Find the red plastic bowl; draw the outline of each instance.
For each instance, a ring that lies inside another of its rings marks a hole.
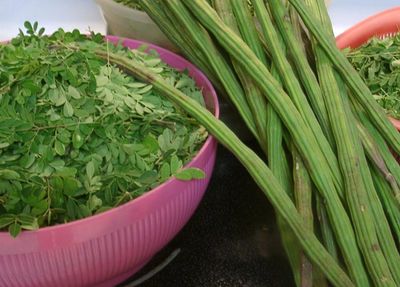
[[[338,48],[343,49],[348,47],[355,48],[365,43],[371,38],[375,36],[381,38],[393,36],[400,32],[400,7],[395,8],[389,9],[375,15],[371,16],[355,25],[351,28],[347,30],[336,38],[336,41]],[[399,132],[400,130],[400,120],[389,117],[390,120]]]
[[[186,182],[180,181],[173,178],[142,196],[110,211],[66,224],[43,228],[36,231],[25,231],[14,240],[7,232],[0,232],[0,287],[89,286],[114,286],[126,279],[142,267],[181,230],[194,212],[202,198],[210,179],[215,160],[217,145],[215,139],[209,137],[197,155],[187,166],[202,168],[207,175],[205,179]],[[203,92],[207,107],[218,117],[219,107],[216,94],[212,86],[205,76],[193,65],[181,57],[155,45],[149,45],[149,48],[158,51],[162,60],[180,70],[187,69]],[[144,42],[126,39],[122,43],[133,50]],[[109,36],[110,41],[117,42],[119,38]]]

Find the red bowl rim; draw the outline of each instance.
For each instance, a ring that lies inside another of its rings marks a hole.
[[[343,49],[348,47],[355,48],[364,43],[369,39],[374,36],[378,36],[400,31],[400,5],[392,8],[382,11],[370,16],[363,20],[357,23],[336,37],[336,44],[339,49]],[[400,132],[400,120],[396,119],[392,117],[388,116],[389,119],[396,129]]]

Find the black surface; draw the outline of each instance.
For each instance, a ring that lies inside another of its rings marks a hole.
[[[143,287],[231,287],[294,286],[292,275],[281,245],[275,221],[273,209],[263,194],[256,186],[246,171],[236,159],[226,150],[220,146],[213,176],[207,191],[198,209],[189,222],[173,241],[158,254],[144,269],[122,285],[123,286],[144,275],[157,265],[164,261],[175,249],[180,248],[181,252],[168,266],[150,279],[139,285]]]

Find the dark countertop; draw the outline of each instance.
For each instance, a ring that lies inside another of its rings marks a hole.
[[[273,209],[262,192],[258,189],[246,171],[236,159],[223,147],[219,146],[218,154],[214,172],[211,182],[199,207],[191,219],[174,240],[169,243],[144,269],[122,285],[123,286],[147,273],[163,261],[178,247],[182,250],[173,261],[157,274],[138,286],[145,287],[258,287],[266,286],[271,287],[283,286],[288,287],[294,286],[292,274],[280,242]]]

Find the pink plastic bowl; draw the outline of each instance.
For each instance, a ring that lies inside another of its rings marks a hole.
[[[202,198],[210,179],[215,161],[217,146],[215,139],[209,137],[197,155],[187,166],[202,168],[207,175],[205,179],[186,182],[171,179],[140,197],[112,210],[88,218],[35,231],[25,231],[14,240],[5,232],[0,232],[0,286],[4,287],[87,286],[113,286],[123,281],[140,269],[181,230],[194,212]],[[207,107],[217,116],[220,114],[216,93],[207,78],[193,65],[181,57],[155,45],[149,45],[149,48],[157,51],[166,63],[180,70],[187,69],[203,92]],[[132,49],[139,47],[144,42],[126,39],[122,43]],[[113,42],[117,42],[119,38],[111,36],[107,38]]]
[[[356,48],[366,42],[371,38],[375,36],[382,38],[393,36],[400,32],[400,7],[394,7],[396,8],[389,9],[375,15],[371,16],[350,28],[336,38],[336,42],[337,46],[341,49],[348,48],[346,47]],[[390,120],[399,132],[400,130],[400,120],[389,117]]]

